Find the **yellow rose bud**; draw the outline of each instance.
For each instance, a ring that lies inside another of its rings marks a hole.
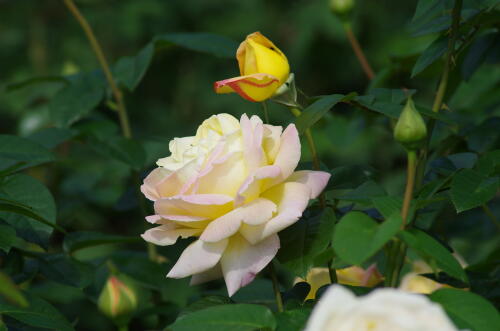
[[[426,125],[422,117],[415,107],[411,97],[410,97],[401,113],[394,129],[394,138],[408,149],[411,150],[417,149],[424,141],[427,135]]]
[[[137,306],[137,299],[134,288],[130,281],[123,276],[119,276],[112,275],[108,279],[99,297],[98,302],[99,309],[107,316],[120,325],[121,321],[126,321],[135,310]]]
[[[373,287],[382,281],[383,277],[378,271],[375,264],[373,264],[366,270],[357,266],[353,266],[336,270],[337,278],[339,284],[355,286]],[[311,288],[306,300],[311,299],[315,299],[317,290],[321,287],[330,283],[329,270],[326,268],[322,268],[316,267],[309,270],[305,280],[298,278],[297,277],[296,282],[305,281],[311,286]]]
[[[215,82],[214,87],[216,93],[220,94],[236,92],[242,97],[247,100],[257,102],[265,100],[273,96],[280,86],[284,84],[288,78],[290,73],[290,69],[288,61],[285,55],[268,39],[259,32],[254,32],[246,37],[245,41],[240,44],[236,54],[241,76],[220,81]]]

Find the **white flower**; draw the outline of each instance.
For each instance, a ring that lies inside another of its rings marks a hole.
[[[425,296],[416,294],[408,293],[392,288],[386,288],[378,289],[363,297],[357,297],[344,287],[337,285],[333,285],[328,289],[314,309],[307,324],[305,331],[456,331],[457,329],[450,320],[440,305],[432,302]]]

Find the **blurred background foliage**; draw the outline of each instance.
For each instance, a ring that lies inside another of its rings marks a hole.
[[[169,324],[188,303],[201,296],[200,287],[188,287],[188,280],[166,280],[164,276],[186,243],[159,249],[167,263],[155,264],[148,260],[144,244],[138,236],[146,227],[135,193],[135,173],[142,177],[153,168],[155,160],[168,154],[168,141],[175,137],[194,134],[197,126],[210,115],[225,112],[239,117],[242,113],[262,115],[261,105],[244,101],[237,95],[216,95],[211,88],[214,81],[238,75],[236,61],[232,54],[196,52],[175,42],[174,33],[207,32],[225,37],[222,43],[230,49],[254,31],[260,31],[274,41],[287,56],[299,88],[308,95],[357,92],[361,96],[376,88],[415,89],[414,101],[430,110],[442,68],[442,61],[433,61],[412,78],[412,72],[419,57],[446,28],[443,22],[411,21],[418,1],[362,0],[357,2],[351,25],[378,77],[372,83],[366,78],[347,40],[341,21],[331,14],[326,0],[265,1],[145,0],[78,0],[77,4],[93,28],[122,86],[135,140],[129,143],[121,138],[117,115],[104,81],[96,59],[81,28],[59,0],[0,0],[0,133],[21,136],[54,151],[43,156],[58,162],[30,168],[25,175],[3,181],[24,181],[29,189],[17,193],[17,200],[36,206],[38,200],[41,214],[69,231],[87,231],[115,236],[92,239],[118,243],[73,250],[70,245],[85,241],[75,235],[69,239],[57,231],[53,233],[23,216],[1,213],[2,224],[23,221],[22,238],[38,245],[27,264],[22,262],[22,251],[14,249],[0,257],[5,272],[16,275],[15,283],[31,280],[32,292],[55,305],[82,330],[110,330],[113,326],[96,308],[95,303],[108,273],[110,260],[144,289],[138,304],[147,308],[134,318],[132,328],[143,329]],[[437,173],[465,167],[485,152],[499,147],[500,125],[500,53],[497,15],[492,20],[463,50],[450,79],[445,114],[454,125],[438,123],[434,141],[442,142],[441,157],[429,164]],[[359,165],[364,167],[363,174],[376,180],[389,195],[400,195],[404,187],[405,151],[392,138],[393,119],[340,103],[316,124],[313,131],[321,161],[330,168]],[[457,215],[448,199],[435,208],[433,230],[447,240],[471,264],[481,261],[499,247],[496,228],[479,207]],[[271,282],[264,276],[232,297],[235,302],[272,302]],[[269,103],[272,124],[286,125],[294,119],[283,106]],[[464,1],[464,17],[475,13],[495,1]],[[133,67],[122,58],[138,54],[150,65]],[[226,295],[220,282],[204,287],[203,293]],[[64,239],[64,249],[77,260],[65,260],[65,256],[56,254]],[[497,196],[489,205],[498,218],[500,210]],[[283,284],[290,284],[293,275],[282,270]],[[76,85],[74,91],[61,95],[61,91]],[[147,306],[150,296],[160,305]],[[93,263],[91,270],[76,261]],[[65,116],[75,109],[81,109],[81,114]],[[304,148],[304,161],[310,160],[308,149]],[[44,259],[50,259],[52,268],[47,268]],[[38,271],[43,276],[33,278]]]

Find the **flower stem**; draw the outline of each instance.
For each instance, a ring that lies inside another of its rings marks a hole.
[[[277,277],[276,272],[274,268],[273,262],[272,260],[269,264],[269,270],[273,286],[273,288],[275,296],[276,304],[279,312],[283,312],[284,311],[282,298],[281,293],[279,287],[279,283]]]
[[[132,137],[128,118],[122,92],[118,87],[111,72],[110,68],[99,43],[89,23],[81,13],[73,1],[74,0],[64,0],[65,5],[79,23],[85,34],[91,46],[104,73],[106,79],[110,87],[116,102],[120,123],[124,137],[128,138]]]
[[[338,282],[337,273],[336,275],[336,270],[337,269],[333,268],[333,259],[331,259],[328,263],[328,267],[330,282],[332,284],[334,284]]]
[[[121,127],[123,136],[128,139],[132,139],[132,133],[130,127],[128,116],[122,93],[116,83],[102,49],[94,33],[92,28],[86,19],[81,13],[73,0],[63,0],[65,5],[78,22],[85,34],[91,46],[104,73],[106,79],[109,85],[116,102],[120,125]],[[153,261],[155,261],[157,256],[156,251],[156,246],[148,242],[147,245],[149,258]],[[135,177],[134,183],[138,191],[139,205],[144,206],[144,198],[140,192],[138,183],[140,182],[138,173]],[[145,209],[141,208],[145,217],[147,215]]]
[[[268,109],[266,101],[262,101],[261,103],[263,110],[265,123],[268,124],[269,124],[269,116]]]
[[[128,330],[128,325],[122,325],[118,327],[118,331],[128,331],[129,329]]]
[[[398,239],[396,239],[393,243],[389,254],[387,275],[385,285],[393,287],[397,287],[401,270],[404,264],[407,248],[405,243]],[[408,223],[408,216],[412,199],[415,182],[417,161],[416,150],[411,150],[407,152],[407,176],[406,185],[401,213],[402,222],[401,225],[401,231],[405,228]]]
[[[458,37],[462,4],[462,0],[455,0],[454,7],[452,11],[452,22],[450,36],[447,49],[447,53],[443,70],[439,84],[436,93],[432,108],[432,112],[439,112],[442,107],[447,88],[450,73],[453,63],[454,65],[455,44]],[[430,119],[428,127],[428,135],[425,146],[422,152],[421,161],[418,169],[417,180],[417,189],[422,184],[429,152],[430,143],[435,126],[435,119]]]
[[[347,38],[363,70],[369,80],[372,80],[375,76],[374,72],[369,63],[356,37],[353,32],[350,24],[344,24],[344,28],[346,33]]]

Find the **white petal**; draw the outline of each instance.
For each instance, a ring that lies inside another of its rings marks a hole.
[[[217,279],[221,278],[223,276],[222,271],[219,262],[217,265],[208,270],[201,273],[195,274],[192,277],[190,281],[190,285],[196,285],[211,281]]]
[[[140,236],[147,241],[157,245],[164,246],[171,245],[175,243],[179,237],[186,238],[201,234],[202,229],[193,229],[181,228],[173,229],[170,225],[164,225],[158,226],[148,230]]]
[[[229,296],[231,296],[240,288],[249,284],[262,269],[270,262],[276,254],[279,248],[279,237],[275,235],[270,236],[256,245],[252,245],[241,236],[237,235],[230,239],[229,244],[221,259],[220,263],[226,284]]]
[[[338,314],[340,310],[344,311],[345,308],[351,306],[356,303],[357,299],[350,291],[339,285],[331,285],[316,305],[312,313],[309,318],[308,322],[304,331],[313,331],[326,330],[328,321],[332,318],[334,314]]]
[[[215,243],[209,243],[198,240],[190,244],[183,252],[176,263],[167,275],[167,277],[174,278],[181,278],[203,272],[215,266],[219,261],[228,243],[228,239]]]
[[[287,182],[298,182],[307,185],[311,190],[311,198],[313,199],[317,197],[323,190],[326,186],[331,175],[329,173],[321,171],[314,171],[305,170],[299,171],[294,172],[291,176],[287,178]]]

